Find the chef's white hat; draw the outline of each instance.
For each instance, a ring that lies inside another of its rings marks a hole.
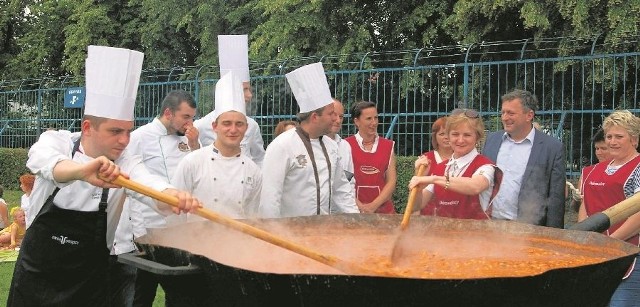
[[[230,111],[236,111],[246,115],[246,104],[244,98],[243,87],[242,82],[234,71],[229,71],[216,83],[215,92],[215,109],[214,118],[216,118],[222,113]]]
[[[105,118],[130,121],[134,120],[134,109],[144,55],[143,53],[126,49],[100,46],[89,46],[86,62],[86,100],[84,114]]]
[[[220,77],[224,76],[228,71],[234,71],[238,77],[242,82],[246,82],[250,81],[248,58],[248,35],[218,35],[218,50],[220,70]]]
[[[300,113],[306,113],[323,107],[331,103],[333,99],[331,93],[323,67],[321,62],[319,62],[303,66],[287,74],[286,77],[293,93],[300,108]]]

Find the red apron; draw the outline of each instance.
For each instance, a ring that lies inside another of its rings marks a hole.
[[[421,211],[421,215],[430,215],[453,218],[468,219],[490,219],[491,213],[491,206],[489,206],[486,212],[481,207],[479,195],[465,195],[446,189],[438,185],[434,185],[434,191],[432,199]],[[491,160],[481,155],[477,155],[471,162],[461,177],[471,177],[477,169],[484,165],[492,164]],[[502,173],[498,168],[494,166],[495,170],[494,181],[494,186],[491,197],[492,200],[498,192],[502,177]],[[434,166],[433,175],[441,176],[445,175],[446,161],[444,161]]]
[[[388,168],[391,155],[393,148],[393,142],[382,137],[378,137],[378,145],[375,153],[362,151],[354,135],[344,139],[350,144],[352,151],[352,157],[354,165],[354,170],[356,197],[361,203],[371,203],[381,192],[385,185],[385,175]],[[395,209],[390,198],[376,210],[376,213],[395,213]]]
[[[640,155],[619,168],[613,175],[607,175],[605,171],[610,162],[604,162],[596,164],[593,168],[588,170],[583,173],[583,181],[582,185],[584,197],[584,202],[587,215],[588,216],[601,212],[626,199],[624,192],[624,186],[627,181],[634,170],[640,162]],[[605,233],[609,235],[619,228],[624,222],[623,221],[610,227]],[[638,246],[640,236],[636,235],[626,240],[629,243]]]

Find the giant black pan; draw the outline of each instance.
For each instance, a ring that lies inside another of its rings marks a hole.
[[[415,216],[408,230],[419,241],[420,234],[448,231],[464,234],[504,232],[506,245],[515,238],[531,235],[542,236],[556,241],[571,242],[597,247],[607,259],[601,263],[555,269],[531,276],[435,279],[344,275],[330,268],[282,249],[210,222],[196,223],[152,231],[137,242],[148,252],[146,257],[160,263],[181,264],[193,273],[193,278],[178,277],[183,288],[167,295],[199,296],[193,305],[248,306],[556,306],[605,306],[626,271],[640,250],[636,247],[597,233],[549,228],[502,221],[477,221]],[[329,236],[337,234],[353,238],[354,242],[363,234],[389,233],[396,229],[402,217],[398,215],[358,215],[317,216],[251,221],[246,222],[274,233],[292,238],[321,234]],[[309,261],[312,268],[301,272],[286,270],[291,261]],[[358,260],[358,251],[350,255],[340,253],[349,246],[341,246],[331,251],[335,256]],[[244,259],[241,266],[236,264],[236,259]]]

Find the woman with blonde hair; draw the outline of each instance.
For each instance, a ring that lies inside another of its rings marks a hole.
[[[409,183],[409,188],[418,187],[423,193],[417,193],[414,208],[421,209],[421,214],[466,219],[489,219],[491,215],[491,202],[497,193],[501,182],[502,172],[486,157],[477,152],[477,143],[484,137],[484,124],[478,112],[470,109],[454,109],[448,119],[446,125],[449,142],[453,151],[451,158],[446,162],[433,165],[427,157],[421,156],[416,163],[416,168],[423,164],[427,166],[429,176],[414,176]]]
[[[640,119],[627,110],[613,112],[604,119],[603,128],[608,149],[610,160],[600,162],[583,175],[582,188],[583,198],[578,215],[578,221],[582,221],[589,216],[607,209],[640,191],[640,155],[637,149],[640,133]],[[640,295],[640,266],[636,265],[637,257],[634,265],[612,296],[609,306],[636,306]],[[636,213],[624,221],[610,227],[605,234],[617,239],[623,240],[636,246],[640,246],[640,213]]]

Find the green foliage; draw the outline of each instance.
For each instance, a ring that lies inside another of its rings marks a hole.
[[[19,185],[18,180],[21,175],[29,172],[25,165],[26,165],[28,149],[19,148],[0,148],[0,184],[7,190],[19,190]]]
[[[95,44],[134,49],[145,53],[145,68],[158,67],[164,68],[209,65],[217,65],[217,34],[250,34],[250,60],[282,62],[295,57],[376,53],[380,59],[364,61],[365,68],[386,67],[390,60],[396,60],[397,55],[385,55],[385,51],[414,49],[496,41],[518,40],[534,38],[533,44],[538,44],[548,37],[576,37],[608,43],[605,51],[627,51],[633,44],[625,44],[627,38],[640,32],[640,2],[636,0],[581,1],[573,0],[513,0],[397,1],[363,0],[346,1],[330,0],[214,0],[208,1],[186,0],[148,0],[78,1],[0,0],[0,81],[66,75],[83,76],[87,45]],[[571,39],[564,39],[556,52],[566,54],[576,43]],[[412,55],[404,55],[400,65],[410,65]],[[417,81],[409,78],[405,83],[412,84]]]
[[[407,203],[409,194],[408,185],[410,180],[413,176],[415,172],[414,163],[417,157],[398,156],[396,168],[397,168],[397,182],[396,189],[393,195],[393,200],[396,212],[403,213]]]
[[[8,205],[9,212],[13,207],[20,206],[21,200],[21,196],[24,194],[22,190],[6,190],[6,188],[4,189],[2,198],[5,200]]]
[[[28,6],[30,14],[24,17],[24,35],[16,37],[15,42],[20,51],[17,55],[11,58],[8,69],[13,73],[14,78],[21,78],[65,75],[63,64],[64,54],[64,45],[66,40],[64,29],[69,23],[69,18],[72,7],[71,1],[62,1],[36,1]]]

